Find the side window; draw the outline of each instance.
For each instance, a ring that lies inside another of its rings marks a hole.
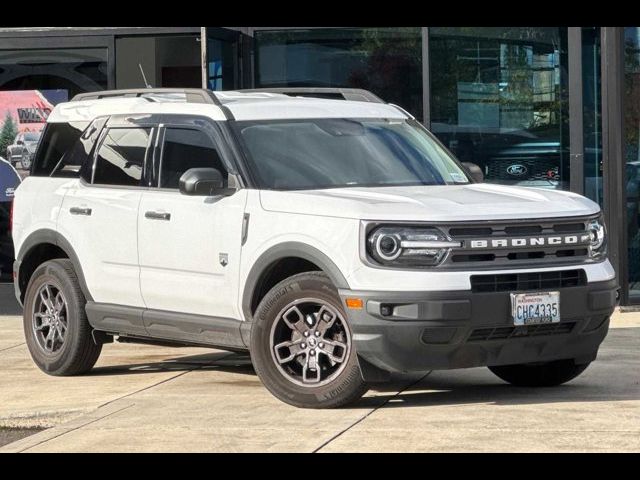
[[[226,169],[214,144],[210,137],[200,130],[181,128],[166,128],[160,169],[159,188],[178,189],[180,178],[184,172],[192,168],[216,168],[227,178]]]
[[[88,125],[88,122],[79,122],[77,123],[51,123],[47,124],[41,137],[35,156],[32,174],[34,176],[50,176],[54,170],[59,171],[63,170],[62,165],[69,152],[80,137]],[[76,172],[69,173],[69,176],[77,176],[77,169]]]
[[[140,186],[143,174],[143,170],[151,136],[151,128],[111,128],[105,134],[97,153],[93,180],[93,184],[128,186]]]

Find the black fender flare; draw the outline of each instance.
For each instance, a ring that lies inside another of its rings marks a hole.
[[[79,258],[68,240],[58,232],[54,230],[45,228],[34,231],[24,240],[16,257],[16,266],[15,270],[17,275],[15,281],[16,297],[21,300],[20,283],[20,272],[23,261],[36,246],[46,243],[55,245],[65,252],[66,255],[73,264],[82,291],[87,301],[94,301],[87,286]]]
[[[251,307],[251,302],[260,278],[264,272],[270,265],[279,260],[289,257],[298,257],[313,263],[319,267],[330,279],[338,289],[348,289],[350,288],[346,279],[340,270],[328,256],[316,248],[300,242],[291,241],[282,243],[271,247],[261,254],[252,266],[246,280],[242,294],[242,310],[244,315],[245,321],[249,322],[252,320]]]

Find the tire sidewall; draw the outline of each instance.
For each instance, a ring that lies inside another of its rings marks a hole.
[[[315,408],[323,408],[342,404],[345,397],[353,396],[364,387],[353,342],[346,366],[337,377],[325,385],[317,387],[306,387],[295,384],[286,378],[276,365],[272,357],[270,336],[273,323],[277,320],[277,315],[289,304],[302,298],[313,298],[328,303],[340,313],[346,321],[347,317],[333,285],[324,276],[297,275],[276,285],[264,298],[256,311],[251,331],[251,356],[256,371],[269,391],[286,403],[296,406]]]
[[[53,261],[46,263],[37,268],[30,280],[25,297],[23,320],[26,342],[32,357],[37,366],[46,373],[54,375],[59,371],[65,370],[72,361],[75,346],[79,344],[79,322],[84,320],[84,298],[79,298],[66,272],[62,266]],[[32,326],[32,318],[37,292],[44,283],[50,283],[61,290],[66,300],[67,320],[67,330],[65,340],[60,350],[53,355],[47,354],[43,351],[35,337]]]

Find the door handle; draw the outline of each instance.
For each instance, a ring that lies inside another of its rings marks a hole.
[[[157,220],[170,221],[171,217],[170,213],[161,212],[149,211],[145,213],[145,218],[153,220]]]
[[[91,216],[92,212],[92,208],[82,207],[71,207],[70,210],[70,214],[72,215],[76,215]]]

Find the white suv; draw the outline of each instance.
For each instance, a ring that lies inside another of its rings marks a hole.
[[[235,351],[249,351],[258,376],[275,396],[292,405],[315,408],[342,406],[360,397],[371,383],[388,380],[390,373],[485,366],[512,385],[559,385],[579,375],[596,356],[618,296],[614,271],[606,256],[606,238],[599,205],[570,192],[480,184],[424,127],[399,107],[377,102],[299,98],[274,93],[155,89],[85,94],[54,108],[35,154],[31,174],[16,191],[13,213],[13,236],[17,257],[14,267],[16,295],[24,307],[24,332],[35,364],[51,375],[76,375],[91,370],[105,342],[120,341],[208,346]]]

